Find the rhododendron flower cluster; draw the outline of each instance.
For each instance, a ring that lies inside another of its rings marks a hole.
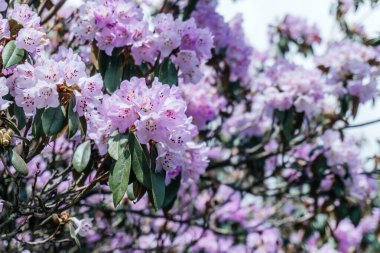
[[[2,34],[1,38],[9,38],[11,34],[10,33],[10,20],[16,21],[17,23],[22,25],[22,28],[18,32],[15,43],[15,45],[19,48],[25,49],[28,53],[33,53],[37,51],[43,47],[47,42],[45,39],[46,34],[40,30],[42,30],[40,23],[40,18],[28,5],[24,4],[20,4],[16,3],[13,10],[9,11],[7,16],[8,20],[3,18],[1,26],[2,28],[0,33]]]
[[[219,113],[226,105],[226,100],[218,95],[217,87],[212,87],[208,80],[202,80],[201,82],[195,85],[182,85],[181,88],[183,91],[184,98],[187,103],[187,108],[186,113],[193,118],[193,123],[200,129],[204,128],[207,123],[215,119]]]
[[[186,108],[186,104],[181,95],[181,91],[175,87],[170,87],[161,83],[156,78],[149,89],[144,78],[133,78],[129,81],[123,81],[118,89],[111,95],[104,95],[102,103],[97,106],[96,116],[91,112],[86,115],[89,121],[89,127],[90,137],[97,143],[100,153],[103,154],[107,152],[107,139],[116,128],[119,132],[124,132],[129,129],[132,131],[136,131],[136,135],[140,143],[149,145],[152,141],[159,144],[157,145],[158,153],[156,171],[164,169],[167,173],[167,182],[179,175],[182,171],[185,176],[196,179],[205,169],[208,163],[202,146],[197,146],[191,142],[197,133],[197,128],[191,122],[192,119],[185,114]]]
[[[346,40],[331,44],[327,52],[323,55],[317,58],[316,63],[318,65],[328,74],[328,82],[331,86],[331,89],[339,95],[342,96],[347,93],[351,95],[359,98],[360,102],[365,102],[371,99],[376,95],[377,85],[377,79],[380,73],[379,63],[380,59],[380,53],[375,49],[350,40]]]
[[[309,116],[315,115],[321,108],[321,104],[324,98],[325,90],[326,90],[321,71],[315,70],[307,70],[300,66],[293,65],[286,62],[279,62],[265,71],[262,77],[258,78],[255,85],[258,89],[261,89],[265,96],[269,107],[283,111],[289,109],[294,105],[296,112],[304,112]]]
[[[187,82],[197,83],[203,75],[199,69],[200,65],[211,57],[211,49],[213,45],[213,39],[210,32],[206,29],[201,29],[197,27],[193,19],[185,21],[177,19],[175,21],[172,15],[164,14],[159,14],[153,18],[152,22],[154,26],[154,30],[150,31],[148,21],[144,20],[142,11],[136,3],[132,1],[119,1],[110,2],[108,1],[87,1],[81,8],[80,19],[80,23],[76,31],[81,41],[91,41],[95,39],[99,48],[105,51],[108,55],[112,55],[114,48],[119,48],[125,46],[131,46],[131,53],[136,64],[147,63],[154,64],[157,57],[165,58],[172,55],[173,60],[182,72],[181,77]]]
[[[252,60],[253,48],[247,43],[247,39],[245,36],[242,25],[243,21],[242,16],[237,15],[228,23],[225,22],[223,17],[215,11],[216,3],[212,1],[199,1],[195,10],[192,15],[198,26],[208,28],[212,33],[214,37],[215,49],[217,53],[225,54],[225,63],[228,67],[230,72],[229,77],[230,81],[235,81],[239,80],[246,81],[246,77]]]
[[[274,38],[277,32],[280,35],[298,43],[304,43],[307,45],[311,45],[314,43],[318,43],[321,41],[320,34],[319,30],[316,25],[312,25],[312,26],[308,24],[306,19],[305,19],[290,15],[286,15],[284,19],[275,26],[274,25],[275,32],[271,30],[271,39],[272,43],[275,39]]]
[[[79,56],[70,50],[67,51],[62,48],[60,53],[51,59],[47,59],[43,56],[37,58],[34,65],[27,63],[18,65],[12,78],[8,79],[8,83],[11,88],[11,93],[15,98],[16,104],[24,109],[25,113],[34,114],[37,109],[48,107],[56,107],[60,105],[59,92],[66,88],[78,89],[83,90],[83,96],[94,101],[97,97],[91,94],[96,92],[93,87],[97,83],[92,81],[97,77],[87,79],[87,75],[85,69],[85,65]],[[102,79],[98,83],[102,88]],[[77,110],[85,110],[79,106]]]

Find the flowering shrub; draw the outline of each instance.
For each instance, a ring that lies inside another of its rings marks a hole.
[[[378,180],[379,156],[363,157],[361,140],[347,133],[347,129],[376,123],[380,120],[354,125],[350,124],[363,104],[376,100],[380,71],[380,38],[369,38],[363,31],[349,24],[346,18],[347,13],[355,13],[366,1],[336,1],[333,7],[335,17],[340,26],[340,40],[328,41],[320,35],[318,27],[302,18],[288,15],[269,28],[270,38],[267,52],[260,52],[251,46],[244,32],[240,14],[229,21],[216,11],[217,0],[160,0],[156,8],[153,1],[111,0],[87,0],[78,8],[71,7],[62,0],[8,2],[0,0],[0,49],[1,55],[0,96],[0,252],[178,252],[236,253],[319,252],[340,253],[380,251],[380,216]],[[376,6],[377,0],[367,1]]]

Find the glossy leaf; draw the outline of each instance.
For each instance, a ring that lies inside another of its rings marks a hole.
[[[74,168],[77,172],[81,172],[86,168],[89,163],[91,155],[91,143],[90,141],[86,141],[78,146],[73,155],[73,159],[72,162]]]
[[[38,109],[34,117],[32,125],[32,135],[36,138],[40,138],[44,133],[42,125],[42,115],[44,111],[44,109]]]
[[[135,135],[136,134],[130,133],[129,136],[129,146],[131,154],[132,160],[132,168],[135,175],[138,181],[142,184],[149,189],[151,189],[151,185],[150,172],[148,161],[141,145],[138,141]]]
[[[121,155],[126,148],[126,145],[128,141],[128,136],[123,134],[121,134],[117,131],[115,131],[110,137],[108,143],[109,149],[108,147],[108,152],[111,157],[116,160],[118,160]]]
[[[4,68],[7,68],[16,64],[20,63],[23,58],[25,54],[25,51],[16,47],[15,42],[13,39],[12,41],[8,42],[4,48],[2,52],[2,60]]]
[[[22,157],[13,149],[9,149],[9,153],[8,151],[9,156],[9,160],[10,160],[12,165],[18,173],[23,176],[27,176],[28,174],[28,169],[26,164]]]
[[[181,177],[181,175],[179,175],[171,181],[169,185],[166,186],[165,193],[165,197],[164,202],[162,207],[164,208],[168,208],[172,206],[174,203],[177,197],[177,194],[180,187]]]
[[[109,60],[104,75],[104,84],[107,91],[107,92],[112,93],[117,89],[118,89],[122,80],[123,74],[123,67],[122,60],[121,56],[112,56]]]
[[[23,129],[25,127],[26,123],[26,117],[23,108],[19,107],[18,107],[15,103],[13,108],[14,110],[13,112],[17,119],[17,125],[19,129]]]
[[[163,206],[165,197],[165,174],[164,170],[158,171],[160,172],[155,172],[156,165],[157,151],[155,147],[151,147],[151,164],[150,162],[151,171],[150,176],[151,174],[152,195],[153,203],[156,210],[160,209]]]
[[[161,83],[172,85],[178,85],[178,72],[175,65],[174,64],[169,58],[166,58],[161,65],[159,71],[158,76]]]
[[[129,180],[131,168],[131,158],[130,154],[128,150],[125,150],[118,160],[116,162],[111,170],[109,177],[109,185],[111,189],[113,198],[113,202],[115,207],[119,204],[127,191]]]
[[[80,124],[78,113],[73,111],[75,104],[75,99],[74,97],[69,101],[68,110],[68,136],[69,138],[73,137],[76,133],[78,129]]]
[[[52,108],[48,108],[43,112],[42,117],[42,125],[44,132],[47,136],[52,136],[60,132],[64,126],[65,121],[65,117],[61,107],[59,106],[60,107]]]

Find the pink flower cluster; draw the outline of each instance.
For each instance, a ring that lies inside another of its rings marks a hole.
[[[282,36],[297,43],[301,44],[303,43],[307,45],[312,45],[313,43],[317,43],[321,42],[321,39],[319,29],[315,25],[311,26],[308,24],[306,19],[290,15],[286,15],[284,19],[270,30],[270,39],[272,43],[275,39],[276,32]]]
[[[265,110],[265,104],[262,96],[256,96],[256,99],[251,104],[251,110],[247,110],[247,107],[245,103],[240,103],[235,106],[231,116],[224,122],[223,127],[223,133],[228,136],[234,136],[236,135],[242,138],[256,136],[261,136],[270,128],[271,124],[271,117],[269,117]]]
[[[133,1],[115,0],[117,1],[95,0],[93,1],[87,1],[80,7],[79,16],[80,17],[79,22],[75,29],[75,32],[81,42],[90,41],[96,39],[98,47],[109,55],[111,55],[114,48],[122,47],[131,45],[140,41],[145,37],[148,32],[148,24],[143,21],[143,13],[137,4]]]
[[[181,71],[180,75],[187,84],[189,82],[196,83],[202,78],[202,73],[199,69],[200,65],[211,57],[211,49],[213,46],[213,39],[211,33],[206,29],[198,28],[193,19],[185,21],[178,19],[174,20],[172,14],[158,14],[153,19],[154,28],[151,32],[147,21],[143,19],[143,12],[135,2],[122,0],[112,1],[96,0],[98,1],[88,1],[81,7],[79,25],[75,32],[81,41],[91,41],[95,39],[99,48],[105,51],[108,55],[112,55],[113,48],[119,48],[127,46],[131,46],[131,53],[137,65],[146,62],[154,64],[157,58],[171,57],[173,61]]]
[[[14,8],[8,11],[7,15],[7,19],[0,19],[0,39],[7,38],[11,38],[10,25],[9,20],[13,20],[22,25],[22,28],[18,32],[15,42],[15,44],[18,48],[25,49],[28,53],[33,53],[40,50],[46,43],[46,35],[42,30],[40,26],[40,18],[28,5],[15,3]]]
[[[101,92],[102,86],[102,81],[100,75],[88,78],[85,69],[85,65],[77,54],[74,54],[71,49],[67,49],[61,48],[58,54],[49,59],[42,56],[37,58],[35,64],[26,63],[18,65],[15,69],[14,73],[7,81],[12,96],[14,96],[16,104],[24,109],[25,113],[31,115],[35,113],[37,109],[48,107],[56,107],[60,105],[58,88],[58,85],[64,85],[72,88],[79,97],[77,100],[77,110],[80,115],[85,108],[81,103],[81,98],[85,97],[89,100],[96,100],[95,91]],[[77,90],[83,91],[80,94]]]
[[[205,128],[208,122],[214,120],[219,114],[226,106],[226,99],[218,94],[218,89],[210,84],[210,80],[204,78],[201,82],[195,85],[182,85],[179,87],[183,90],[184,98],[187,103],[187,107],[186,114],[193,118],[193,123],[200,129]]]
[[[215,11],[216,5],[216,1],[200,1],[197,5],[197,7],[192,16],[195,20],[198,26],[208,28],[212,33],[214,37],[216,54],[222,51],[225,51],[225,62],[228,66],[230,71],[230,80],[235,81],[239,80],[246,81],[249,68],[253,54],[253,48],[247,43],[244,31],[242,25],[243,20],[241,15],[237,15],[228,23],[225,22],[223,17]]]
[[[161,57],[169,56],[173,50],[178,48],[179,52],[174,54],[172,58],[174,63],[178,66],[181,72],[180,77],[182,77],[185,83],[195,83],[199,82],[202,76],[202,72],[199,68],[203,62],[211,58],[211,49],[214,45],[212,35],[208,29],[202,29],[197,27],[194,19],[183,21],[179,19],[174,20],[171,14],[159,14],[153,19],[155,35],[158,36],[155,43]],[[132,48],[132,53],[135,59],[139,57],[135,54]],[[148,38],[148,42],[155,39],[153,38]]]
[[[359,200],[366,198],[375,198],[377,191],[377,185],[376,180],[366,175],[363,166],[363,162],[359,156],[360,150],[358,145],[353,138],[347,138],[342,140],[338,131],[327,130],[322,137],[324,149],[324,155],[327,159],[327,164],[331,167],[331,171],[335,174],[345,179],[344,181],[351,195],[352,196]],[[348,173],[351,178],[345,178]],[[348,170],[347,172],[346,166]]]
[[[331,44],[325,54],[316,59],[316,64],[326,69],[328,76],[328,83],[331,84],[331,90],[339,96],[341,96],[348,93],[359,98],[360,102],[365,102],[371,99],[376,95],[377,85],[377,80],[376,80],[380,73],[379,60],[380,62],[380,53],[373,48],[351,40],[345,40],[340,42]]]
[[[167,183],[181,172],[186,176],[183,178],[197,178],[205,169],[208,163],[204,147],[190,142],[197,133],[197,128],[191,123],[192,119],[186,116],[186,103],[182,98],[181,92],[179,88],[162,84],[156,78],[153,82],[151,88],[148,87],[144,78],[134,78],[129,81],[122,81],[120,88],[111,95],[104,95],[102,102],[96,106],[96,110],[92,110],[87,113],[89,137],[94,140],[98,147],[101,154],[107,153],[107,147],[108,137],[116,130],[122,133],[134,126],[139,143],[149,145],[151,141],[157,142],[158,157],[156,170],[159,171],[163,169],[167,172]]]
[[[257,88],[259,90],[263,93],[266,98],[266,103],[269,108],[276,109],[283,111],[289,109],[294,105],[296,112],[303,112],[309,116],[313,116],[321,112],[322,104],[326,88],[325,82],[323,79],[322,72],[318,70],[309,70],[297,65],[291,64],[284,61],[280,61],[265,70],[263,74],[254,81]]]

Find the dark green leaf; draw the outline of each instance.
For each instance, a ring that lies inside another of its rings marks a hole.
[[[9,151],[9,159],[11,162],[11,163],[17,172],[18,172],[23,176],[27,176],[28,174],[28,169],[26,164],[22,157],[14,150],[10,148]]]
[[[353,224],[356,226],[358,225],[360,221],[362,216],[362,212],[360,206],[352,206],[349,211],[349,216]]]
[[[184,9],[183,16],[183,20],[186,20],[190,18],[191,14],[194,10],[196,7],[198,0],[189,0],[187,5]]]
[[[42,124],[42,115],[44,111],[44,109],[37,109],[36,113],[33,120],[32,127],[32,133],[35,138],[39,138],[44,134]]]
[[[151,164],[150,162],[151,171],[150,176],[151,174],[152,191],[152,195],[154,207],[155,207],[157,211],[159,209],[163,206],[165,197],[165,173],[163,169],[159,172],[155,172],[156,165],[157,151],[156,149],[153,145],[151,148]]]
[[[18,127],[19,129],[23,129],[25,127],[26,123],[26,118],[23,108],[19,107],[15,104],[14,105],[14,115],[15,115],[17,119]]]
[[[176,200],[178,191],[180,187],[181,177],[181,175],[179,175],[171,181],[169,185],[166,186],[165,193],[165,197],[164,202],[162,207],[165,208],[170,207],[174,202]]]
[[[71,98],[73,99],[70,99],[68,107],[68,136],[69,138],[73,137],[76,133],[78,129],[80,124],[78,113],[73,111],[75,104],[75,97]]]
[[[312,221],[312,226],[314,230],[323,231],[327,223],[328,219],[328,215],[326,214],[317,214],[315,218],[313,222]]]
[[[151,188],[150,171],[148,161],[142,147],[133,133],[129,133],[129,146],[132,158],[132,168],[137,180],[150,190]]]
[[[128,199],[134,201],[137,197],[135,195],[133,187],[134,189],[134,183],[129,185],[128,184],[127,191],[127,195]]]
[[[324,173],[328,167],[327,163],[327,159],[322,154],[316,157],[316,158],[311,165],[312,171],[317,178],[322,179],[324,175]]]
[[[107,68],[108,65],[111,57],[107,55],[104,51],[99,50],[98,60],[99,66],[99,70],[103,78],[104,78]]]
[[[129,180],[131,168],[131,158],[130,153],[126,149],[122,156],[117,160],[115,164],[111,170],[109,178],[109,185],[112,192],[114,206],[116,207],[120,202],[124,196],[127,191]]]
[[[136,181],[129,185],[127,191],[128,199],[134,201],[134,202],[138,202],[145,194],[147,189],[141,184],[137,181]]]
[[[81,134],[82,136],[86,136],[87,130],[87,125],[86,118],[83,116],[82,115],[79,119],[80,123]]]
[[[82,172],[87,166],[90,160],[91,154],[91,143],[90,141],[86,141],[78,146],[74,153],[72,162],[74,169],[78,172]]]
[[[61,107],[59,106],[60,107],[52,108],[48,108],[43,112],[42,117],[42,126],[44,131],[47,136],[52,136],[60,132],[64,126],[65,121],[65,117]]]
[[[116,160],[118,160],[120,156],[124,151],[126,149],[126,145],[128,141],[128,136],[123,134],[121,134],[117,131],[115,131],[111,136],[109,139],[108,144],[108,152],[111,157]]]
[[[285,116],[283,123],[283,129],[284,137],[285,137],[287,141],[290,141],[292,139],[294,130],[294,123],[293,125],[294,118],[294,114],[293,110],[289,109],[291,110],[286,111]]]
[[[161,65],[159,70],[158,77],[161,82],[165,84],[174,85],[178,85],[178,72],[175,65],[174,64],[169,58],[166,58]]]
[[[4,48],[2,52],[2,60],[4,68],[7,68],[14,65],[19,63],[23,58],[25,54],[25,51],[22,49],[17,48],[13,39],[12,41],[8,42]]]
[[[135,201],[136,202],[138,201],[145,195],[147,188],[145,187],[137,181],[136,180],[133,184],[133,193],[136,198]]]
[[[104,76],[104,84],[107,91],[107,92],[112,93],[117,89],[118,89],[122,80],[123,74],[123,69],[122,58],[121,56],[117,56],[113,55],[110,59],[107,65],[107,67]]]
[[[137,67],[133,64],[127,64],[124,69],[123,74],[123,80],[129,80],[134,76],[138,76],[139,71]]]

